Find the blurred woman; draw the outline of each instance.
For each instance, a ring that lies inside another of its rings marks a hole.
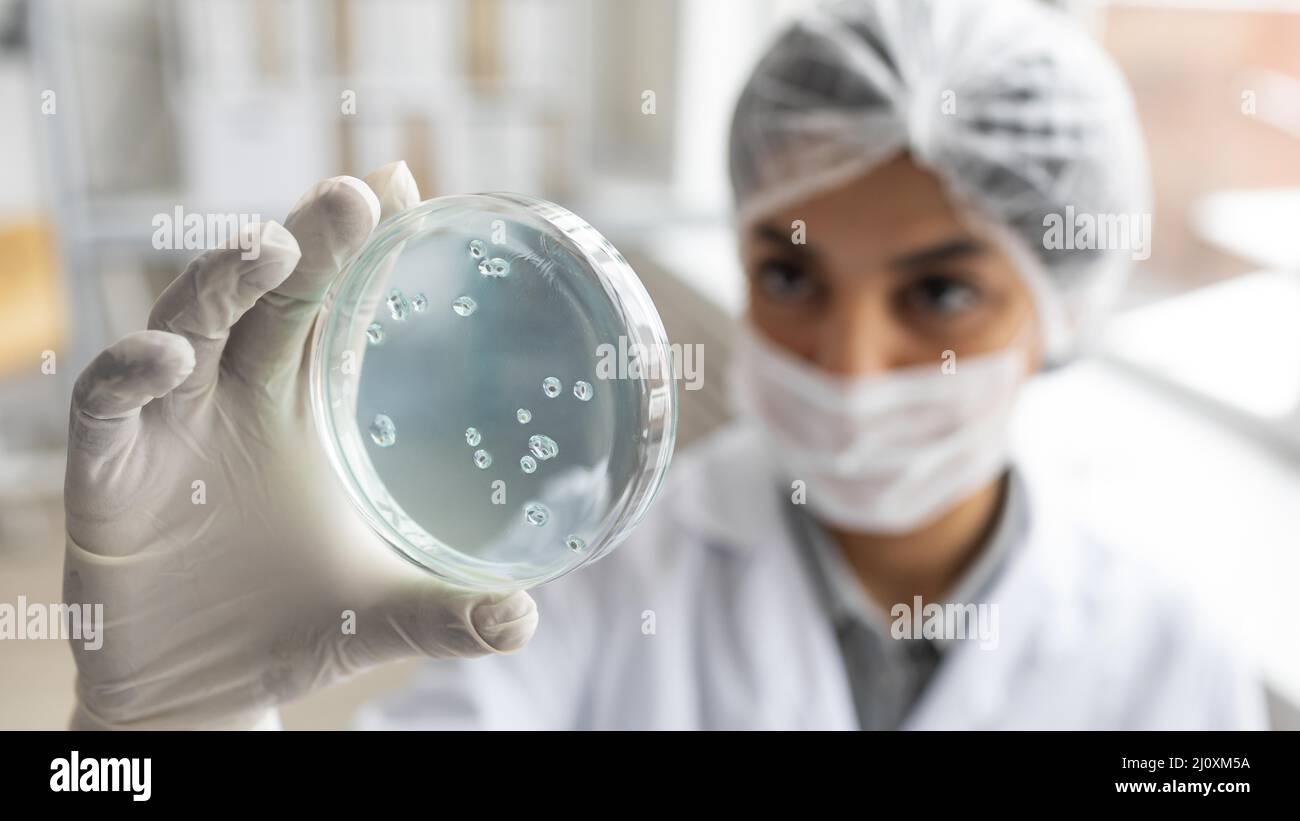
[[[414,177],[400,162],[360,179],[337,177],[314,185],[280,224],[255,225],[261,254],[216,248],[197,258],[154,303],[148,330],[125,336],[90,363],[73,391],[66,490],[65,601],[105,603],[103,648],[72,647],[79,671],[73,727],[277,727],[275,706],[366,668],[416,655],[433,659],[411,688],[365,711],[363,726],[533,728],[1252,728],[1264,724],[1261,690],[1191,603],[1125,551],[1098,542],[1008,454],[1008,424],[1023,384],[1045,366],[1065,361],[1120,287],[1131,249],[1064,236],[1079,215],[1109,223],[1146,212],[1146,170],[1136,117],[1116,69],[1093,42],[1056,13],[1027,1],[855,0],[810,12],[777,37],[743,88],[731,128],[731,172],[749,299],[731,374],[740,420],[678,459],[656,504],[625,547],[584,571],[537,590],[485,594],[451,588],[397,555],[351,510],[316,438],[309,401],[310,337],[329,283],[384,218],[419,202]]]
[[[793,23],[770,45],[741,93],[732,124],[730,164],[749,299],[732,376],[740,421],[678,459],[663,494],[630,543],[594,567],[535,592],[541,621],[531,644],[513,656],[429,665],[410,689],[364,712],[366,727],[785,728],[1248,728],[1264,725],[1260,690],[1188,601],[1127,553],[1096,541],[1009,458],[1007,425],[1022,385],[1044,366],[1066,361],[1122,284],[1130,249],[1053,241],[1047,226],[1076,214],[1125,218],[1147,211],[1147,174],[1137,119],[1118,71],[1095,43],[1056,12],[1024,2],[971,3],[918,0],[855,0],[819,9]]]

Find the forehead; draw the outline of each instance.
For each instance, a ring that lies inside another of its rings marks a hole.
[[[762,232],[789,240],[797,220],[806,227],[806,243],[821,255],[842,256],[861,264],[869,258],[889,258],[957,237],[972,237],[937,177],[914,163],[907,155],[900,156],[835,188],[828,189],[784,207],[746,226],[746,241],[762,241]]]

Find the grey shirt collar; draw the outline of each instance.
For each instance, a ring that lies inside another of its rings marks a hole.
[[[854,622],[885,639],[890,639],[891,618],[888,611],[872,600],[857,580],[856,573],[830,535],[805,507],[787,503],[795,519],[797,531],[804,535],[813,571],[835,624],[840,627]],[[1008,471],[1006,489],[992,534],[974,561],[940,604],[973,602],[987,591],[1017,545],[1023,541],[1027,520],[1025,489],[1019,472],[1013,468]],[[945,650],[954,639],[929,639],[939,651]]]

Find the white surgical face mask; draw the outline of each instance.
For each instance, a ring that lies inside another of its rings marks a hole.
[[[989,354],[956,358],[948,369],[938,362],[864,377],[842,378],[809,365],[771,343],[745,321],[742,325],[732,376],[733,399],[740,414],[757,421],[788,479],[805,481],[807,504],[829,524],[852,531],[895,534],[913,531],[939,518],[1003,471],[1008,464],[1008,422],[1029,363],[1020,336],[1014,346]]]

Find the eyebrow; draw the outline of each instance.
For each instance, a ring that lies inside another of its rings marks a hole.
[[[802,258],[813,265],[817,265],[820,255],[816,249],[806,244],[795,244],[791,235],[768,224],[761,224],[754,227],[753,233],[756,238],[774,246],[777,246]]]
[[[983,255],[989,250],[986,243],[970,238],[958,238],[897,257],[889,261],[888,267],[905,271],[929,266],[937,263]]]
[[[980,256],[988,252],[989,248],[987,244],[976,239],[965,237],[958,237],[893,258],[886,264],[891,269],[906,272],[943,262]],[[767,224],[761,224],[752,229],[756,238],[789,249],[798,254],[816,258],[818,253],[811,246],[794,244],[789,235]]]
[[[806,246],[802,246],[793,242],[791,235],[766,224],[754,226],[753,233],[757,238],[762,239],[771,243],[791,247],[795,250],[801,252],[806,249]]]

